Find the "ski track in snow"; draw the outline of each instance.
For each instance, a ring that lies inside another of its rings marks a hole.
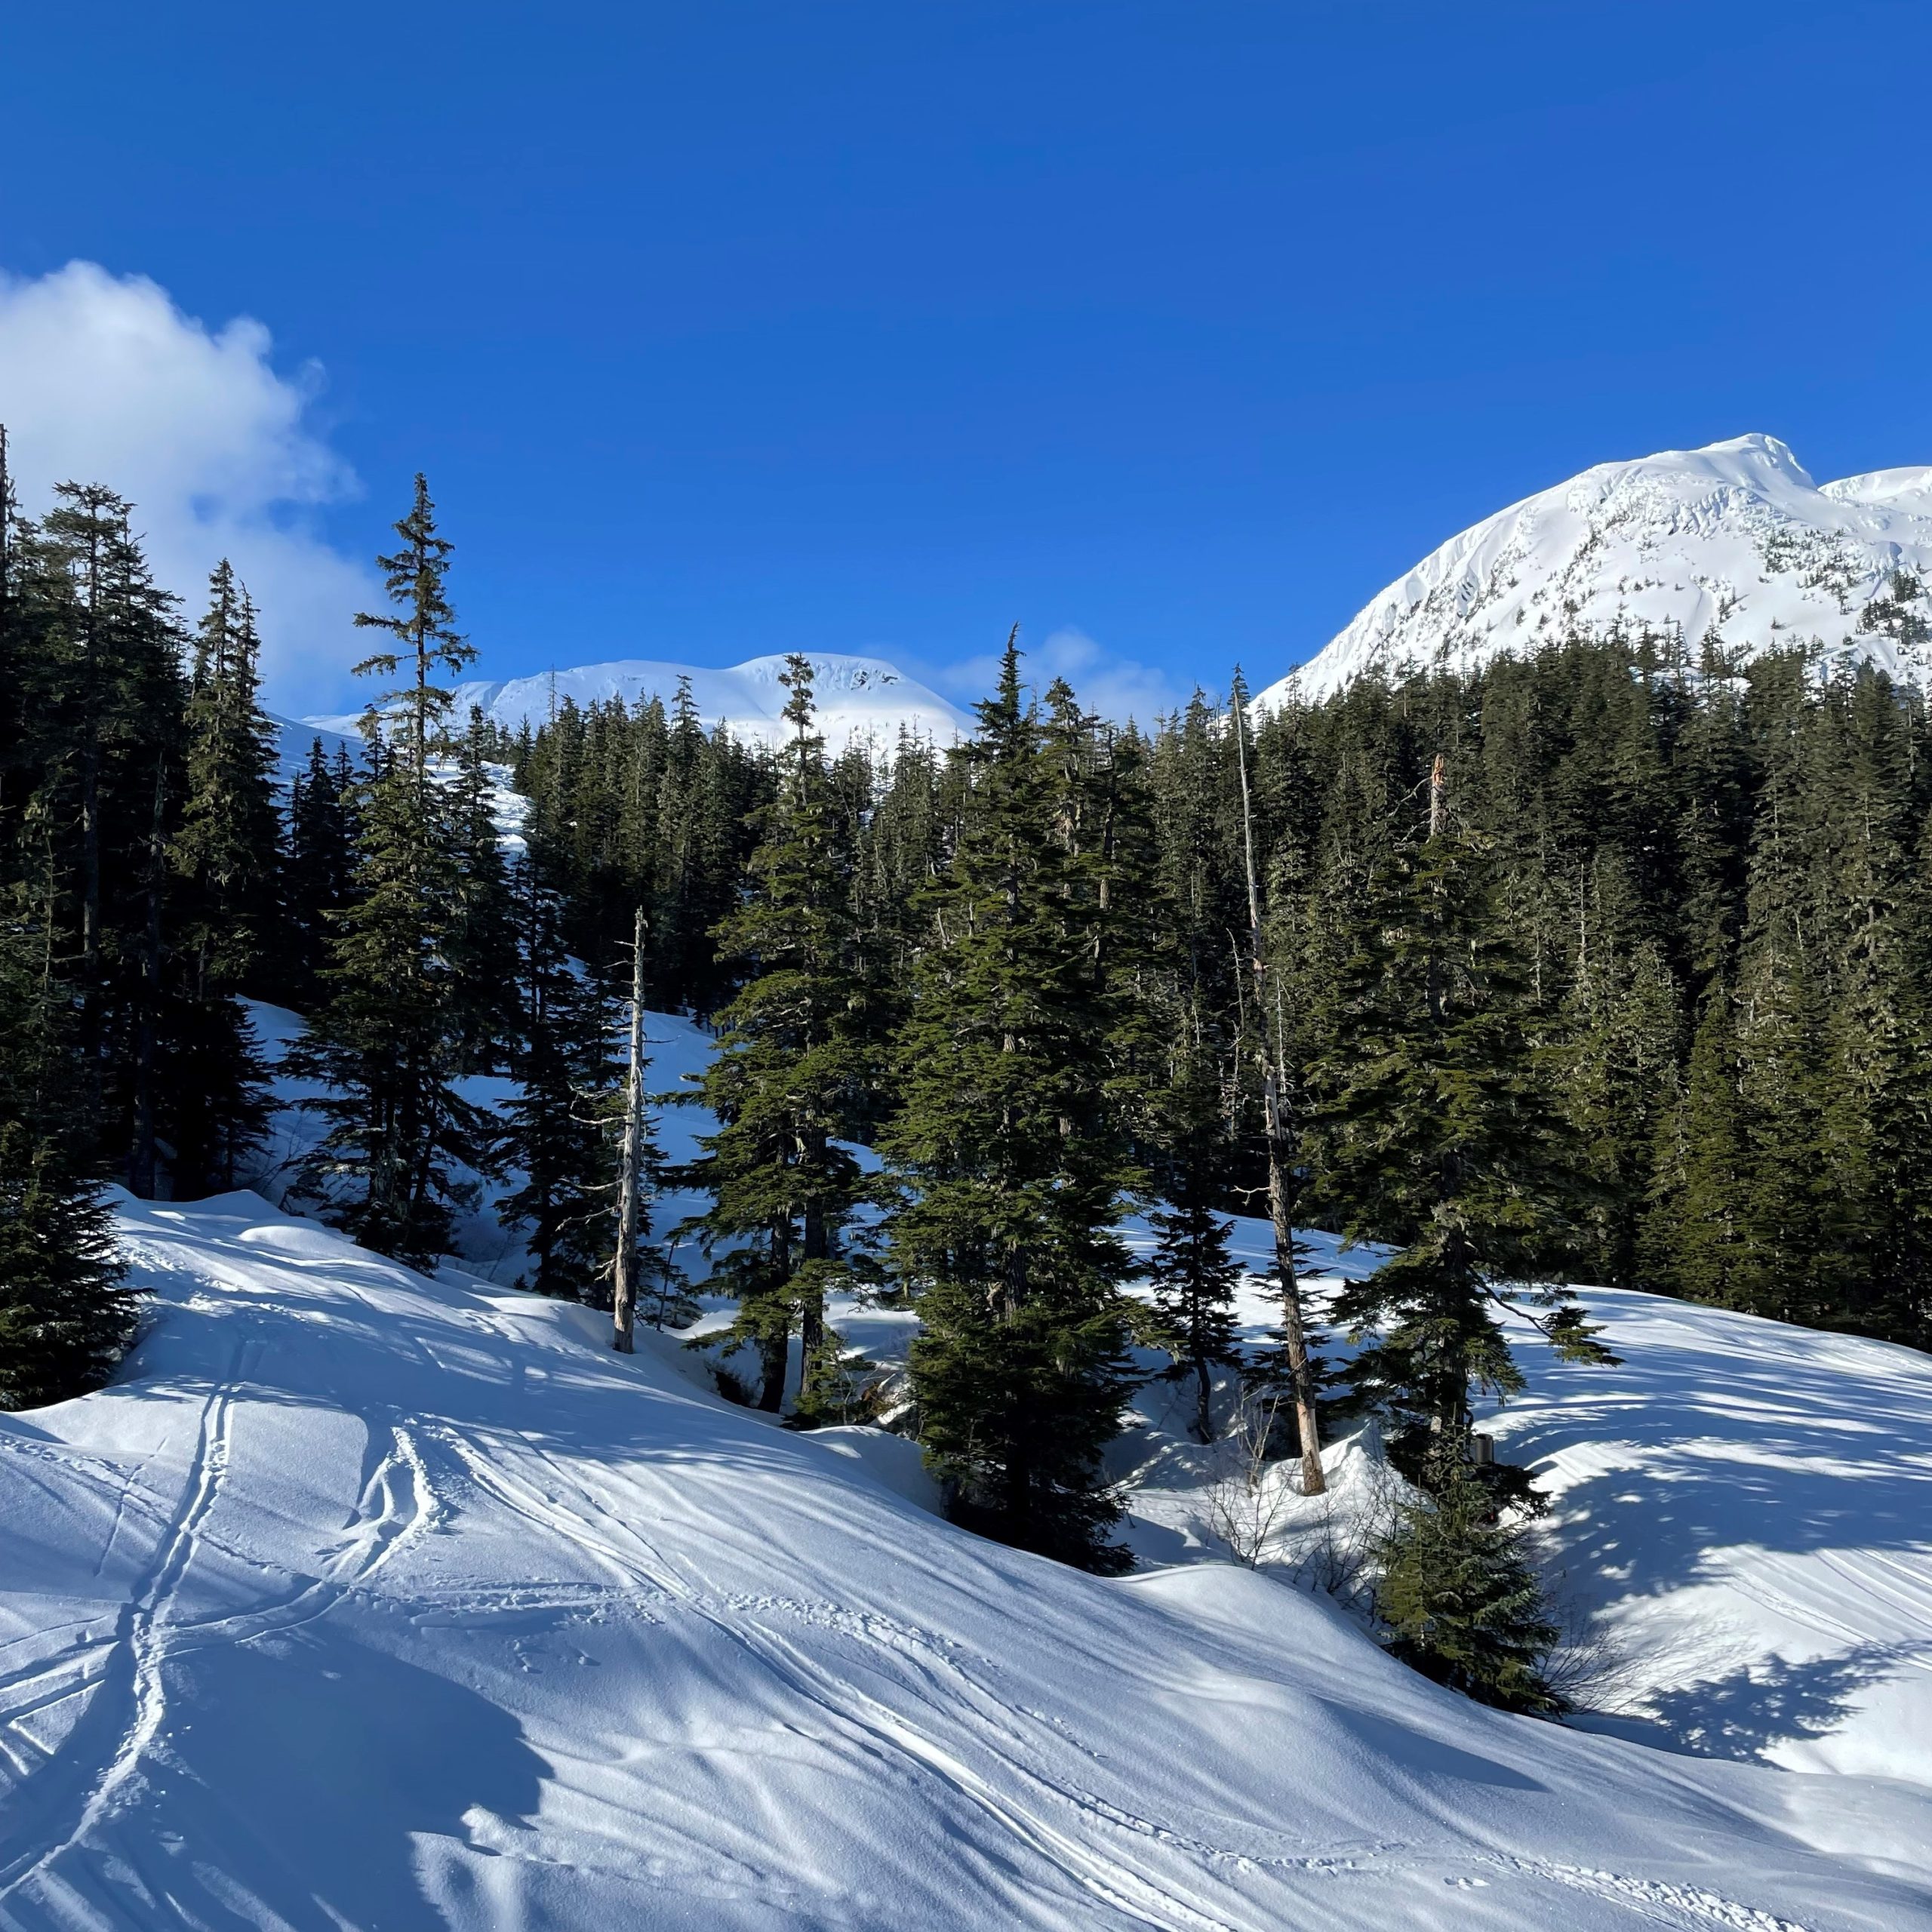
[[[1285,1927],[1750,1928],[1755,1932],[1927,1927],[1932,1791],[1697,1761],[1483,1712],[1401,1671],[1333,1611],[1247,1572],[1211,1566],[1105,1583],[983,1543],[906,1505],[845,1456],[700,1395],[653,1337],[628,1361],[599,1347],[596,1321],[530,1297],[426,1281],[243,1195],[183,1210],[128,1203],[123,1218],[155,1319],[115,1386],[0,1426],[0,1484],[17,1557],[0,1597],[0,1927],[22,1932],[100,1927],[685,1927],[1265,1932]],[[1858,1576],[1889,1574],[1881,1557],[1842,1552]]]

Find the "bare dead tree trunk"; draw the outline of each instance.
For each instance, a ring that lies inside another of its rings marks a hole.
[[[646,921],[641,908],[635,916],[623,1134],[620,1167],[619,1228],[614,1274],[613,1349],[621,1352],[634,1352],[634,1324],[638,1284],[638,1169],[643,1133],[644,1092],[643,976]]]
[[[1246,882],[1250,913],[1249,953],[1258,1013],[1265,1038],[1263,1088],[1264,1130],[1268,1164],[1268,1192],[1282,1315],[1282,1331],[1302,1452],[1303,1494],[1324,1494],[1314,1378],[1294,1256],[1292,1212],[1294,1194],[1292,1128],[1287,1116],[1285,1054],[1278,1018],[1271,1025],[1270,1004],[1266,996],[1266,974],[1251,792],[1246,757],[1247,728],[1238,673],[1230,715],[1235,737],[1241,793]]]

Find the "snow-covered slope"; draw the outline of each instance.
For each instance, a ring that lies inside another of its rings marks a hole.
[[[1932,1791],[1854,1775],[1801,1777],[1496,1715],[1433,1687],[1386,1658],[1332,1606],[1232,1566],[1201,1564],[1105,1583],[972,1539],[900,1499],[841,1441],[791,1435],[701,1394],[654,1348],[626,1361],[601,1347],[599,1318],[450,1275],[432,1283],[241,1195],[189,1208],[123,1202],[122,1223],[152,1306],[148,1334],[110,1389],[0,1423],[0,1924],[11,1928],[348,1927],[1075,1928],[1727,1927],[1787,1932],[1932,1927]],[[1762,1503],[1775,1512],[1786,1475],[1765,1460]],[[1687,1474],[1672,1506],[1694,1521],[1697,1488]]]
[[[788,694],[777,681],[786,659],[775,655],[758,657],[728,669],[710,669],[641,660],[625,660],[576,667],[518,679],[469,682],[457,688],[457,715],[461,718],[473,705],[508,729],[543,722],[567,699],[582,707],[616,697],[632,703],[656,696],[669,706],[681,678],[689,678],[693,700],[707,728],[722,722],[734,735],[749,741],[774,741],[785,733],[780,715]],[[811,654],[819,728],[835,750],[856,738],[872,737],[889,750],[902,728],[944,746],[970,731],[970,722],[958,708],[882,660],[860,657]],[[353,732],[353,716],[315,718],[308,722],[337,731]]]
[[[1867,610],[1900,569],[1932,580],[1932,468],[1897,468],[1816,485],[1784,443],[1752,434],[1698,449],[1601,465],[1503,510],[1456,536],[1380,594],[1313,660],[1259,695],[1263,706],[1281,702],[1291,687],[1318,699],[1371,669],[1393,675],[1405,667],[1470,669],[1497,655],[1614,626],[1679,629],[1694,648],[1709,632],[1752,651],[1818,638],[1829,656],[1871,659],[1899,675],[1924,682],[1932,672],[1932,603],[1919,598],[1908,617]]]

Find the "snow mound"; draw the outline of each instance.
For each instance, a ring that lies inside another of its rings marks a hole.
[[[677,1926],[711,1928],[1932,1928],[1932,1794],[1917,1786],[1706,1761],[1483,1712],[1403,1671],[1331,1605],[1239,1569],[1212,1564],[1106,1583],[974,1539],[903,1500],[876,1459],[780,1429],[696,1391],[651,1338],[628,1360],[598,1346],[596,1317],[450,1275],[432,1282],[241,1194],[188,1208],[122,1201],[120,1223],[151,1309],[146,1337],[113,1386],[89,1398],[0,1421],[0,1506],[8,1533],[0,1622],[0,1924],[10,1928]]]
[[[1515,1342],[1531,1372],[1528,1395],[1488,1423],[1508,1459],[1535,1467],[1552,1498],[1548,1564],[1558,1589],[1589,1614],[1614,1651],[1616,1730],[1681,1750],[1791,1767],[1909,1778],[1932,1789],[1932,1358],[1912,1349],[1626,1292],[1590,1288],[1579,1292],[1622,1363],[1600,1371],[1563,1364],[1534,1336]]]
[[[1694,649],[1708,633],[1749,654],[1817,639],[1829,661],[1872,661],[1900,678],[1924,684],[1932,674],[1932,604],[1921,596],[1905,616],[1869,611],[1903,569],[1924,582],[1932,577],[1932,468],[1890,469],[1817,486],[1783,441],[1755,433],[1695,449],[1601,465],[1499,512],[1452,538],[1377,596],[1312,660],[1258,695],[1263,707],[1283,703],[1292,688],[1318,700],[1367,673],[1441,667],[1466,672],[1495,658],[1591,632],[1678,629]]]
[[[789,734],[781,715],[788,694],[778,681],[786,657],[771,654],[723,670],[633,660],[583,666],[512,680],[469,681],[456,688],[455,718],[466,718],[472,705],[508,730],[543,724],[566,700],[581,708],[616,698],[635,706],[654,697],[670,706],[681,678],[689,678],[692,698],[707,729],[721,723],[734,736],[746,742],[777,743]],[[902,729],[945,746],[971,733],[971,722],[957,707],[881,660],[858,657],[808,654],[813,667],[818,728],[835,751],[856,740],[872,739],[889,750]],[[312,718],[307,724],[340,734],[355,731],[353,716]]]

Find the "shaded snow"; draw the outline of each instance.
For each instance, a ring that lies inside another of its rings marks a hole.
[[[989,1545],[946,1525],[913,1444],[872,1429],[792,1434],[709,1394],[705,1355],[648,1332],[629,1361],[608,1352],[608,1317],[506,1290],[521,1258],[484,1206],[462,1232],[467,1260],[431,1282],[245,1194],[185,1208],[118,1200],[137,1283],[151,1293],[141,1344],[108,1390],[0,1424],[0,1928],[211,1927],[1932,1927],[1932,1364],[1910,1352],[1632,1294],[1586,1291],[1622,1364],[1568,1369],[1523,1332],[1527,1395],[1487,1424],[1557,1497],[1540,1549],[1556,1592],[1604,1636],[1616,1663],[1601,1714],[1560,1729],[1479,1710],[1393,1664],[1341,1604],[1286,1583],[1327,1509],[1290,1498],[1258,1574],[1226,1563],[1204,1505],[1216,1454],[1186,1440],[1185,1388],[1152,1383],[1115,1454],[1142,1574],[1107,1583]],[[653,1014],[654,1088],[677,1088],[713,1051],[703,1029]],[[902,1358],[914,1318],[839,1300],[834,1321],[878,1361]],[[1387,1480],[1361,1436],[1327,1453],[1340,1521]],[[1311,1236],[1314,1298],[1375,1258]],[[315,1133],[284,1078],[273,1169]],[[666,1152],[688,1159],[709,1116],[665,1109]],[[251,1015],[275,1060],[300,1021],[259,1005]],[[1236,1251],[1258,1272],[1271,1252],[1265,1223],[1237,1221]],[[1254,1275],[1240,1307],[1251,1338],[1272,1318]],[[658,1203],[660,1230],[697,1203]]]
[[[909,1504],[844,1444],[789,1433],[694,1391],[651,1339],[628,1361],[599,1346],[600,1317],[450,1275],[430,1282],[245,1195],[183,1208],[121,1201],[120,1223],[151,1306],[146,1337],[112,1387],[0,1424],[7,1567],[0,1606],[0,1921],[8,1927],[1932,1927],[1932,1793],[1916,1785],[1707,1761],[1484,1712],[1403,1671],[1332,1605],[1223,1564],[1106,1583],[975,1540]]]

